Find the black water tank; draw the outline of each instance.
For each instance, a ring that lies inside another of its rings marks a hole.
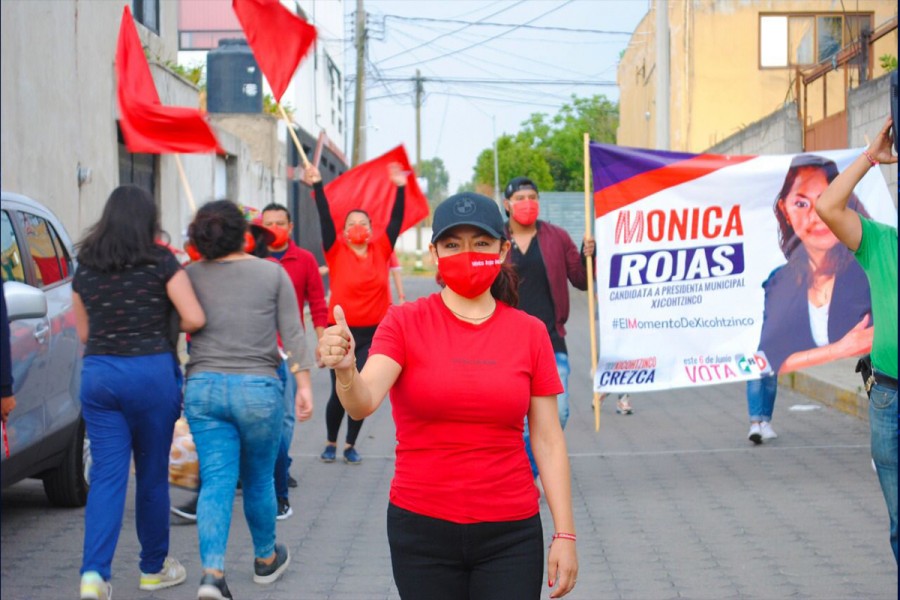
[[[244,39],[222,39],[217,48],[207,54],[207,110],[211,113],[262,113],[263,104],[262,75],[251,50]]]

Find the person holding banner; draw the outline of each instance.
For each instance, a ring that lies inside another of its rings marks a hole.
[[[563,391],[557,395],[558,415],[561,428],[565,429],[569,414],[568,391],[569,364],[565,327],[569,314],[569,282],[578,290],[587,290],[586,256],[595,256],[595,241],[585,236],[580,253],[565,229],[538,219],[540,209],[539,192],[535,182],[525,177],[515,177],[505,187],[503,204],[508,220],[503,231],[512,244],[506,260],[514,265],[519,276],[519,308],[543,322],[549,334]],[[534,479],[539,478],[531,447],[527,419],[524,430],[525,445]],[[619,408],[627,407],[627,414],[632,411],[627,399],[620,397]]]
[[[815,208],[820,196],[839,173],[835,162],[816,155],[804,154],[793,158],[773,208],[779,227],[779,241],[787,263],[774,271],[764,283],[765,295],[764,317],[759,348],[765,355],[772,373],[747,383],[748,411],[751,425],[747,438],[756,444],[778,437],[771,424],[777,390],[777,374],[793,371],[843,358],[865,354],[872,345],[871,304],[867,280],[858,263],[816,214]],[[864,216],[868,215],[859,200],[853,195],[848,208]]]
[[[331,293],[330,297],[328,323],[334,324],[333,308],[339,304],[348,309],[350,327],[356,341],[356,358],[361,368],[365,363],[373,335],[391,304],[389,281],[386,276],[395,243],[400,233],[404,215],[407,175],[398,164],[392,163],[389,168],[389,176],[397,191],[389,222],[384,232],[374,232],[369,214],[361,209],[351,210],[346,216],[342,233],[338,236],[325,193],[320,172],[315,166],[309,165],[304,172],[304,181],[314,188],[315,199],[320,221],[325,258],[329,268]],[[332,390],[326,409],[327,444],[319,458],[324,462],[334,462],[336,458],[338,434],[345,412],[338,398],[334,373],[331,372]],[[345,464],[360,465],[362,458],[354,447],[363,423],[348,416],[348,426],[343,456]]]
[[[112,190],[99,220],[87,232],[78,247],[78,268],[74,276],[72,300],[78,334],[85,346],[81,378],[80,400],[93,460],[85,519],[81,584],[81,599],[104,600],[111,594],[111,568],[124,514],[130,462],[134,461],[136,480],[136,527],[141,546],[139,589],[156,590],[178,585],[186,580],[185,568],[169,554],[169,507],[168,466],[174,428],[182,407],[182,375],[171,337],[171,323],[176,312],[182,331],[194,332],[204,326],[206,317],[187,275],[171,251],[156,241],[160,232],[157,206],[148,190],[127,184]]]
[[[245,253],[246,220],[238,206],[224,199],[201,206],[189,228],[191,241],[204,260],[190,264],[186,269],[208,318],[205,328],[192,335],[185,396],[185,411],[199,456],[201,485],[197,511],[197,524],[203,574],[198,592],[199,599],[231,598],[224,577],[225,556],[237,481],[241,480],[244,512],[253,542],[255,584],[271,584],[281,577],[291,560],[286,545],[276,542],[276,501],[273,475],[283,427],[284,410],[283,385],[277,373],[282,361],[277,342],[280,334],[289,370],[298,386],[295,398],[297,418],[302,421],[312,412],[311,398],[300,391],[309,387],[309,370],[313,364],[307,351],[292,281],[281,266]]]
[[[518,300],[517,276],[510,264],[503,264],[510,247],[496,203],[474,192],[450,196],[435,209],[430,250],[443,290],[427,297],[392,307],[376,331],[367,363],[360,372],[355,354],[356,339],[340,304],[334,307],[335,325],[328,328],[319,343],[321,360],[336,374],[338,396],[350,415],[361,419],[376,411],[389,391],[397,436],[396,468],[386,517],[394,578],[401,597],[488,600],[541,598],[544,546],[537,491],[532,480],[522,442],[524,417],[529,416],[533,445],[554,527],[547,565],[551,598],[560,598],[574,588],[578,569],[566,442],[558,419],[555,395],[563,390],[556,368],[553,350],[543,322],[514,308]]]
[[[829,185],[816,206],[817,214],[844,245],[851,251],[865,272],[871,286],[873,303],[872,309],[875,322],[871,359],[873,374],[865,384],[869,399],[869,418],[872,455],[890,517],[890,542],[896,561],[900,564],[898,553],[898,263],[898,233],[896,228],[865,218],[850,207],[853,190],[866,173],[879,163],[894,164],[899,160],[891,151],[892,118],[889,118],[874,140],[864,152]]]

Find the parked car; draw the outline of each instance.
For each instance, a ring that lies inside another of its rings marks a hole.
[[[72,242],[64,228],[53,213],[36,201],[21,195],[2,192],[0,206],[0,228],[3,289],[9,311],[14,389],[17,405],[7,421],[8,453],[0,453],[0,485],[4,488],[26,478],[41,478],[49,502],[59,506],[77,507],[85,505],[89,486],[90,448],[82,418],[79,391],[83,347],[77,335],[72,300],[72,282],[76,265]]]

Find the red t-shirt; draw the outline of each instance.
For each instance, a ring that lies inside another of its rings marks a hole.
[[[532,396],[547,396],[563,392],[546,327],[537,319],[498,301],[494,315],[479,326],[458,320],[443,303],[439,293],[416,301],[391,308],[376,331],[369,355],[382,354],[396,361],[403,369],[390,394],[397,439],[395,473],[389,498],[394,505],[419,514],[458,523],[496,522],[525,519],[537,515],[539,495],[533,481],[523,442],[523,424]]]
[[[352,327],[369,327],[378,325],[391,305],[391,300],[388,277],[388,264],[393,250],[386,235],[380,235],[369,244],[366,256],[362,257],[355,253],[343,239],[339,238],[325,254],[331,278],[331,293],[328,309],[328,324],[334,324],[333,309],[335,305],[342,305],[348,325]]]

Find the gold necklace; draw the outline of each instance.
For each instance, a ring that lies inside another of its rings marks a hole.
[[[480,321],[485,320],[489,318],[493,315],[497,308],[496,301],[494,306],[490,313],[485,316],[481,317],[472,317],[466,316],[456,312],[452,309],[445,303],[445,305],[451,313],[458,317],[462,319],[473,321]]]

